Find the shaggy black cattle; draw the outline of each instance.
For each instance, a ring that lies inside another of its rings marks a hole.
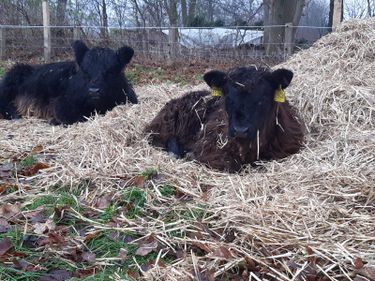
[[[272,72],[267,69],[257,69],[253,67],[234,68],[227,73],[215,70],[205,73],[204,79],[212,90],[211,95],[209,91],[199,91],[189,93],[180,98],[172,100],[165,105],[158,114],[146,128],[145,132],[150,134],[150,141],[153,145],[163,148],[179,157],[185,157],[199,161],[215,169],[231,172],[239,171],[244,164],[262,160],[279,159],[299,151],[302,145],[304,136],[304,128],[295,109],[285,100],[284,89],[289,85],[293,77],[293,73],[285,69],[280,69]]]
[[[137,103],[137,98],[131,85],[126,79],[123,72],[125,67],[130,61],[134,53],[133,49],[127,46],[123,46],[116,51],[106,48],[97,47],[90,49],[81,41],[75,41],[72,45],[75,56],[75,61],[60,62],[42,65],[35,65],[19,64],[13,67],[5,76],[0,86],[0,118],[11,119],[23,116],[32,116],[47,119],[53,124],[70,124],[84,120],[95,112],[102,114],[116,106],[128,102]]]

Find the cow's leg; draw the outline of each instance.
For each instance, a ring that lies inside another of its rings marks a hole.
[[[6,102],[0,101],[0,118],[6,119],[8,120],[12,119],[16,119],[21,118],[21,117],[16,108],[12,103],[8,103]]]
[[[166,150],[170,153],[171,153],[177,158],[183,158],[185,154],[184,148],[183,147],[178,141],[176,137],[171,137],[173,138],[168,139],[166,145]]]
[[[55,108],[55,112],[54,117],[50,122],[50,124],[55,125],[66,124],[64,125],[72,124],[76,122],[84,121],[84,119],[79,106],[78,102],[73,101],[69,101],[67,97],[61,97],[56,103]]]

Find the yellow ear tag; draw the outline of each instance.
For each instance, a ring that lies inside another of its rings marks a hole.
[[[211,93],[212,96],[217,97],[223,96],[223,93],[221,89],[216,87],[213,87]]]
[[[279,87],[275,92],[274,100],[275,102],[279,102],[282,103],[286,101],[286,98],[284,90],[283,90],[280,85]]]

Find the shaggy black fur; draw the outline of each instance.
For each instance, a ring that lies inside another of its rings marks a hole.
[[[81,41],[75,41],[72,45],[75,56],[75,61],[60,62],[41,65],[35,65],[19,64],[13,67],[5,76],[0,85],[0,117],[7,119],[19,118],[23,116],[33,116],[47,119],[53,124],[70,124],[83,121],[95,112],[102,114],[119,104],[123,104],[127,102],[137,103],[137,97],[131,85],[126,79],[123,72],[125,67],[130,61],[134,53],[132,48],[124,46],[116,51],[106,48],[97,47],[90,49]]]
[[[211,97],[209,91],[201,91],[189,93],[182,97],[168,102],[146,128],[146,133],[150,133],[150,140],[153,145],[163,148],[179,157],[186,157],[197,160],[215,169],[232,172],[239,171],[244,164],[260,160],[279,159],[297,152],[302,146],[304,135],[304,125],[300,122],[297,112],[287,101],[281,102],[274,101],[277,89],[285,89],[290,83],[293,77],[293,73],[285,69],[280,69],[272,72],[267,69],[257,69],[253,67],[239,67],[231,70],[227,73],[215,70],[206,73],[203,78],[210,87],[222,93],[224,97]]]

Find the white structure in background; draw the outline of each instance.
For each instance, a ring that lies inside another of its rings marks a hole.
[[[226,48],[236,47],[245,44],[251,44],[255,46],[261,46],[263,39],[263,31],[246,29],[226,28],[180,28],[179,31],[179,43],[183,46],[187,48],[206,47],[217,47]],[[163,28],[162,32],[168,35],[169,30]]]

